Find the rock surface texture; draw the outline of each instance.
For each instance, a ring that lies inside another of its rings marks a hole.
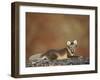
[[[70,57],[72,58],[61,60],[51,60],[53,61],[46,59],[34,59],[33,61],[29,61],[27,65],[27,67],[37,67],[50,66],[55,66],[68,65],[76,65],[89,64],[89,59],[81,57]]]

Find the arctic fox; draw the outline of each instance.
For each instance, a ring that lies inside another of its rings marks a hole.
[[[77,46],[77,40],[73,40],[75,41],[67,41],[66,43],[66,47],[58,50],[54,49],[49,50],[45,53],[41,55],[42,60],[43,59],[56,60],[60,60],[67,59],[72,56],[75,56],[75,49]]]

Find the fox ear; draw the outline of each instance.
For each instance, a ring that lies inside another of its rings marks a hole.
[[[74,40],[74,44],[78,45],[77,44],[77,40]]]
[[[67,41],[67,45],[70,45],[72,43],[69,41]]]

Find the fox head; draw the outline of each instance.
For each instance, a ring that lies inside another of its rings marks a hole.
[[[73,40],[75,41],[67,41],[67,43],[66,43],[68,51],[73,55],[74,55],[76,47],[77,47],[77,40]]]

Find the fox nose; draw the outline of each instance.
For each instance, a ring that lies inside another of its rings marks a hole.
[[[72,50],[72,53],[74,53],[74,50]]]

